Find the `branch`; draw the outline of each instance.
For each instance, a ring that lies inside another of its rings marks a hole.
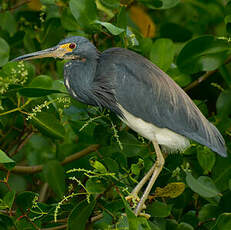
[[[63,165],[67,164],[73,161],[83,157],[92,152],[96,151],[99,147],[99,145],[97,144],[93,145],[92,145],[82,150],[81,151],[69,156],[64,159],[61,163]],[[43,165],[37,165],[35,166],[15,166],[11,171],[12,173],[21,174],[32,174],[40,172],[43,170]],[[5,165],[0,165],[0,170],[7,171],[9,171],[3,166]]]
[[[186,92],[198,85],[203,81],[205,80],[210,76],[218,71],[218,69],[215,70],[206,72],[205,74],[200,77],[184,88],[184,92],[185,90]]]
[[[41,188],[39,196],[38,202],[42,202],[41,203],[45,201],[47,196],[48,192],[47,192],[49,187],[48,183],[44,183],[42,187]]]
[[[101,212],[99,215],[91,217],[90,223],[91,222],[92,223],[97,221],[103,218],[103,214]]]
[[[99,149],[100,145],[99,144],[96,144],[92,145],[82,150],[81,151],[69,156],[64,159],[61,163],[63,165],[67,164],[73,161],[83,157],[90,153],[95,151]]]
[[[218,72],[219,69],[214,69],[216,70],[206,72],[205,74],[200,77],[184,88],[184,92],[185,90],[186,92],[198,85],[203,81],[205,80],[210,76],[217,72]],[[229,64],[227,63],[231,62],[231,55],[224,63],[225,64]]]
[[[59,226],[48,228],[43,228],[40,230],[55,230],[66,229],[67,228],[67,224]]]
[[[2,10],[0,10],[0,13],[7,11],[11,11],[16,9],[26,4],[31,2],[31,0],[26,0],[24,1],[19,3],[10,8]]]
[[[34,133],[33,131],[29,133],[22,141],[17,147],[13,153],[9,155],[11,156],[9,157],[11,157],[21,150],[22,148],[28,141]]]

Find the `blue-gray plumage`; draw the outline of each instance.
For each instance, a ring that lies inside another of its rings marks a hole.
[[[129,112],[135,116],[155,125],[161,128],[166,128],[209,147],[222,156],[226,156],[226,150],[224,140],[217,128],[206,119],[197,107],[183,90],[170,78],[165,73],[152,63],[140,55],[126,49],[118,48],[112,48],[105,51],[100,55],[95,47],[86,39],[81,39],[80,43],[79,38],[75,41],[79,47],[86,48],[82,51],[77,48],[76,53],[88,61],[78,61],[74,60],[66,64],[64,72],[65,83],[68,80],[70,87],[67,87],[72,95],[84,103],[108,108],[120,115],[124,116],[117,105],[119,104]],[[68,42],[69,38],[63,41]],[[89,48],[90,53],[87,52]]]
[[[78,100],[84,103],[109,109],[116,113],[119,117],[133,129],[148,139],[153,142],[157,156],[157,161],[148,173],[136,187],[131,194],[136,196],[141,188],[147,180],[151,177],[150,181],[139,204],[135,211],[136,215],[140,214],[147,196],[151,189],[164,164],[164,159],[158,146],[159,143],[165,151],[172,152],[185,149],[189,144],[188,138],[208,147],[222,156],[226,156],[226,149],[224,140],[222,136],[215,126],[208,121],[189,97],[170,77],[148,60],[142,56],[126,49],[118,48],[112,48],[100,53],[90,41],[82,37],[77,36],[65,39],[56,46],[52,48],[19,57],[14,60],[27,60],[35,58],[48,57],[57,57],[71,60],[65,64],[64,71],[64,82],[71,95]]]

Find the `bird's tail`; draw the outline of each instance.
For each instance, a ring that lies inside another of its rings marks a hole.
[[[206,146],[220,155],[224,157],[227,157],[227,151],[224,139],[221,134],[215,126],[211,123],[209,123],[210,133],[209,138],[209,142],[207,142]]]

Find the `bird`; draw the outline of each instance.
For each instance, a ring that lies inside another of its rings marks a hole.
[[[164,152],[168,153],[181,152],[190,146],[190,139],[209,148],[221,156],[226,158],[227,154],[225,142],[221,134],[215,126],[206,119],[199,109],[181,87],[176,84],[170,77],[153,63],[141,55],[128,49],[117,47],[110,48],[102,52],[98,51],[95,45],[86,38],[81,36],[67,37],[55,46],[50,48],[17,57],[12,61],[18,61],[35,59],[40,58],[51,57],[70,60],[64,66],[64,83],[70,95],[75,99],[83,103],[90,105],[108,109],[115,113],[125,124],[142,136],[152,142],[156,155],[156,161],[146,174],[131,192],[131,196],[138,198],[138,194],[147,182],[147,186],[133,211],[136,216],[141,215],[145,206],[145,202],[156,180],[163,168],[165,161],[163,154]]]

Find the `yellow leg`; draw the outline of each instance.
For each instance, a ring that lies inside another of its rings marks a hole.
[[[154,170],[155,170],[155,163],[148,172],[136,186],[131,193],[131,196],[135,196],[136,197],[141,189],[144,185],[149,179],[152,175]]]
[[[143,194],[141,199],[138,204],[135,210],[135,215],[138,216],[142,210],[144,206],[146,200],[154,184],[162,169],[164,165],[165,161],[158,144],[157,140],[153,140],[152,142],[154,146],[157,158],[155,163],[153,166],[146,175],[145,177],[150,173],[151,174],[152,172],[152,176]],[[145,178],[145,182],[143,182],[142,187],[148,179]],[[143,180],[144,179],[140,180],[143,181]],[[139,184],[136,186],[137,187]],[[134,191],[136,188],[133,190]]]

